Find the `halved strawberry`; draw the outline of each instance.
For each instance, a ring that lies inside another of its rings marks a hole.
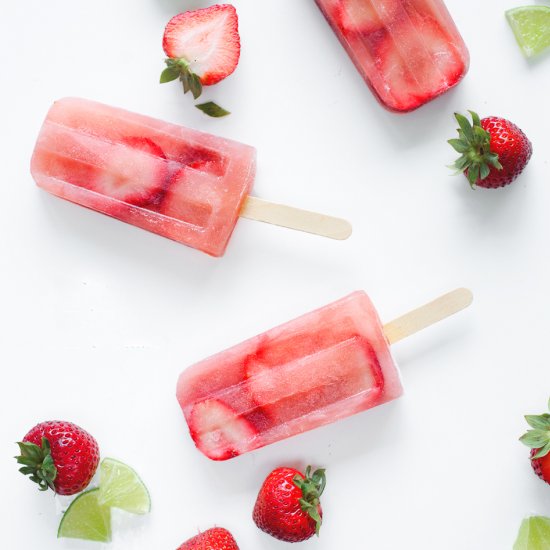
[[[399,111],[411,110],[449,89],[461,79],[465,72],[464,62],[460,53],[442,28],[433,21],[425,20],[421,31],[405,18],[380,45],[376,53],[376,62],[384,84],[382,90],[376,90],[392,110]]]
[[[390,0],[384,0],[377,2],[375,8],[372,2],[361,0],[339,0],[338,17],[339,24],[343,30],[365,33],[373,32],[383,27],[385,20],[395,20],[397,16],[398,10],[402,9],[400,3]]]
[[[375,352],[367,340],[358,336],[325,347],[317,341],[297,340],[280,348],[287,351],[287,357],[279,355],[275,364],[271,361],[268,353],[259,352],[254,356],[249,357],[246,363],[249,390],[254,402],[260,406],[263,413],[276,425],[293,421],[304,424],[304,431],[309,428],[309,415],[321,412],[329,406],[338,409],[340,402],[348,412],[335,417],[349,416],[350,400],[356,399],[359,410],[365,409],[365,403],[376,400],[383,391],[384,381],[379,362]]]
[[[163,40],[163,48],[166,55],[176,63],[168,64],[167,72],[171,67],[175,67],[173,72],[177,79],[176,69],[185,69],[185,71],[198,76],[202,85],[213,85],[230,75],[237,66],[240,54],[240,39],[238,31],[238,18],[235,8],[228,4],[223,4],[179,14],[170,20],[165,29]]]
[[[195,404],[186,416],[191,435],[198,449],[209,458],[217,461],[229,459],[250,450],[250,443],[258,436],[257,432],[251,424],[222,401],[215,399],[210,399]]]
[[[141,206],[158,204],[165,191],[168,173],[166,158],[161,148],[149,138],[130,136],[122,139],[120,143],[114,143],[109,145],[109,152],[103,162],[102,169],[97,171],[94,178],[88,182],[88,188],[110,197],[132,205]]]

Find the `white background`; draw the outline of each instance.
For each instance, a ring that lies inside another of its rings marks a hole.
[[[210,120],[194,108],[177,83],[158,85],[164,57],[160,44],[165,23],[181,10],[209,5],[207,1],[145,0],[97,0],[90,2],[28,0],[3,3],[0,25],[1,80],[2,215],[0,219],[0,305],[1,309],[0,464],[2,547],[20,550],[99,548],[93,544],[55,540],[59,516],[51,493],[41,494],[16,471],[14,443],[39,421],[58,418],[78,423],[97,437],[103,456],[114,456],[136,467],[151,490],[154,511],[138,528],[115,531],[112,550],[173,549],[200,529],[222,524],[233,532],[242,550],[284,548],[255,527],[250,516],[260,482],[274,466],[315,464],[327,467],[328,485],[323,500],[325,520],[320,539],[301,544],[303,548],[342,549],[500,550],[512,547],[521,518],[532,513],[550,514],[550,490],[530,472],[527,449],[517,441],[525,428],[523,413],[542,413],[550,393],[550,371],[546,349],[550,327],[550,244],[548,140],[549,57],[530,64],[521,55],[502,13],[522,0],[487,0],[475,3],[451,0],[447,3],[472,53],[471,71],[456,90],[413,113],[399,116],[384,111],[374,100],[312,0],[234,0],[240,17],[243,56],[235,74],[205,94],[234,112],[223,120]],[[347,242],[332,241],[245,220],[239,222],[225,257],[217,259],[51,196],[35,187],[29,172],[29,161],[38,129],[52,101],[67,95],[83,96],[256,145],[260,163],[254,193],[264,198],[346,217],[354,224],[354,234]],[[198,360],[359,288],[366,289],[386,321],[459,285],[472,288],[476,300],[469,310],[393,348],[402,372],[407,394],[397,402],[224,463],[210,462],[194,449],[174,394],[179,371]],[[526,131],[535,146],[532,161],[518,183],[499,191],[471,190],[463,177],[448,176],[454,153],[445,141],[456,133],[452,111],[468,109],[508,117]]]

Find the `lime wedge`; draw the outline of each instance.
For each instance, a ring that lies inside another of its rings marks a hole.
[[[511,9],[506,12],[506,16],[518,43],[524,53],[528,57],[532,57],[542,52],[550,47],[550,7],[541,5],[537,6],[528,6]]]
[[[518,535],[518,537],[514,545],[513,550],[548,550],[550,547],[550,518],[539,516],[534,516],[523,520]]]
[[[92,541],[107,542],[111,541],[111,525],[110,510],[101,506],[98,502],[99,490],[96,488],[80,494],[70,505],[64,514],[58,530],[58,537],[83,539]]]
[[[147,489],[137,474],[133,469],[121,462],[110,458],[105,458],[100,465],[100,471],[99,494],[98,500],[101,506],[117,508],[135,514],[145,514],[149,512],[151,507],[150,497]]]

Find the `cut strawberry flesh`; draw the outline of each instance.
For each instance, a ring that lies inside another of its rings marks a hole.
[[[246,420],[239,416],[227,405],[216,399],[212,399],[194,404],[187,418],[191,435],[198,449],[213,460],[225,460],[239,455],[246,450],[247,446],[253,442],[257,434],[252,425]]]
[[[339,301],[266,332],[201,362],[184,371],[179,379],[177,397],[190,426],[191,412],[198,403],[214,400],[225,405],[232,413],[236,422],[244,421],[255,430],[254,438],[240,441],[238,452],[246,452],[334,421],[394,399],[402,393],[398,372],[392,359],[376,313],[366,295],[359,291]],[[210,437],[207,457],[215,453],[215,439]],[[218,454],[227,456],[225,442]]]
[[[340,0],[339,10],[334,10],[334,0],[316,0],[323,12],[365,80],[381,103],[389,110],[403,112],[415,109],[456,85],[467,72],[469,61],[468,51],[442,0]]]
[[[354,407],[358,412],[376,404],[383,390],[384,380],[377,357],[367,340],[358,335],[313,354],[296,354],[296,348],[289,350],[287,357],[281,359],[277,365],[272,365],[263,361],[261,352],[247,360],[247,376],[252,397],[270,419],[274,428],[281,425],[286,429],[294,423],[300,432],[313,428],[329,411],[331,420],[347,416]],[[309,347],[308,335],[304,339],[305,348]]]
[[[181,13],[170,20],[166,27],[163,39],[163,47],[168,58],[183,59],[188,62],[190,71],[198,75],[203,85],[212,85],[223,79],[233,72],[237,66],[240,54],[240,41],[238,31],[238,20],[235,8],[231,5],[215,5],[207,8]]]

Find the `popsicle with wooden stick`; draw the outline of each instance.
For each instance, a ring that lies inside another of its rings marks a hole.
[[[277,327],[191,366],[180,375],[177,390],[177,397],[186,419],[190,433],[198,449],[210,459],[224,460],[340,419],[395,399],[403,393],[399,373],[390,352],[390,345],[469,306],[472,301],[472,293],[465,289],[457,289],[385,325],[381,324],[377,313],[365,292],[358,291],[324,307]]]
[[[213,256],[223,255],[238,219],[242,216],[336,239],[346,239],[351,233],[351,225],[345,220],[272,203],[250,196],[255,176],[256,152],[254,147],[84,99],[66,98],[54,103],[48,113],[39,135],[31,163],[31,172],[38,185],[55,195],[198,249]]]

